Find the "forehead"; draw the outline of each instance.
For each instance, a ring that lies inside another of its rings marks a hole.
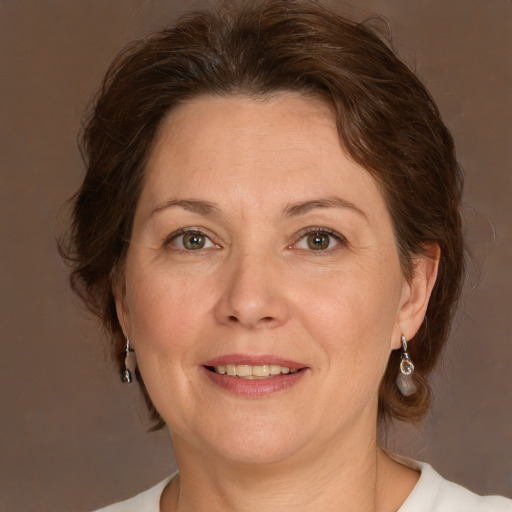
[[[332,108],[319,100],[296,93],[284,93],[263,100],[244,97],[200,97],[182,104],[169,115],[162,125],[146,168],[145,184],[141,201],[154,204],[170,195],[190,197],[209,195],[211,200],[223,202],[238,199],[239,203],[269,204],[306,200],[311,197],[326,197],[335,193],[352,202],[359,202],[362,206],[381,201],[380,194],[371,175],[347,155],[340,141]]]
[[[177,157],[181,158],[209,152],[218,159],[224,156],[228,159],[233,159],[237,153],[242,161],[244,156],[254,157],[253,151],[259,151],[262,161],[266,155],[260,151],[271,151],[291,159],[292,153],[304,155],[309,154],[318,156],[320,140],[324,150],[329,146],[339,148],[340,143],[336,128],[335,118],[331,107],[315,98],[305,96],[298,93],[287,92],[263,98],[253,98],[242,96],[221,97],[215,96],[202,96],[188,101],[174,109],[161,125],[150,161],[150,167],[155,158]]]

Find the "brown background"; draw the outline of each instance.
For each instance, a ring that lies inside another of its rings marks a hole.
[[[136,386],[122,386],[116,370],[108,365],[98,325],[85,315],[67,287],[67,271],[56,252],[55,235],[63,229],[58,210],[79,184],[82,168],[75,141],[82,113],[115,51],[124,43],[166,23],[174,13],[203,2],[160,0],[0,0],[0,129],[1,263],[0,400],[1,422],[0,455],[0,510],[7,512],[85,511],[133,494],[166,476],[174,467],[166,433],[145,433],[149,423]],[[468,175],[465,195],[469,239],[474,255],[464,301],[449,350],[435,376],[436,404],[423,429],[399,428],[388,435],[389,446],[434,464],[442,474],[482,493],[498,493],[512,496],[512,308],[512,139],[512,3],[508,0],[355,0],[342,8],[360,20],[373,10],[388,17],[397,50],[430,87],[456,139],[460,159]]]

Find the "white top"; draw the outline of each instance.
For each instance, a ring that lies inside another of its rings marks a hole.
[[[418,469],[422,471],[420,478],[409,496],[397,512],[512,512],[512,500],[503,497],[495,496],[481,497],[458,485],[444,479],[429,465],[425,463],[416,463]],[[128,500],[114,504],[96,511],[97,512],[160,512],[160,497],[167,483],[172,479],[173,475],[152,488]]]

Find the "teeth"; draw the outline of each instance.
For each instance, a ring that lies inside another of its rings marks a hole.
[[[282,371],[282,367],[278,365],[270,365],[270,374],[273,375],[279,375]]]
[[[259,365],[255,366],[239,364],[237,365],[227,364],[229,365],[220,365],[215,368],[215,372],[219,374],[226,374],[230,376],[234,376],[247,379],[261,379],[283,374],[295,373],[299,370],[273,364]]]
[[[247,377],[253,375],[252,371],[252,367],[248,365],[236,365],[235,368],[236,375],[240,377]]]
[[[257,377],[268,377],[270,374],[270,365],[264,365],[260,366],[253,366],[252,369],[252,374]]]

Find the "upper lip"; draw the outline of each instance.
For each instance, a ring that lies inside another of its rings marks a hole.
[[[226,355],[219,356],[202,363],[203,366],[215,367],[225,365],[243,365],[256,366],[273,364],[292,369],[302,369],[308,366],[299,362],[272,355],[258,355],[236,354],[228,354]]]

